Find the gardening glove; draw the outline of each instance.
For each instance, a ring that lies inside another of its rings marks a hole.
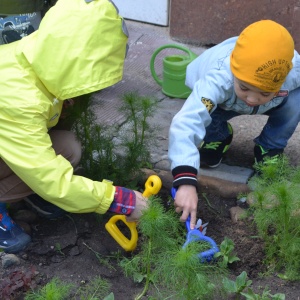
[[[190,214],[190,228],[193,229],[195,228],[196,222],[197,209],[198,201],[198,196],[197,191],[195,186],[191,185],[180,185],[176,193],[174,205],[175,205],[175,211],[178,213],[182,212],[182,214],[180,218],[180,221],[185,222]]]
[[[131,190],[123,187],[116,186],[116,190],[115,192],[114,199],[109,209],[109,211],[113,212],[117,214],[122,214],[127,216],[126,218],[128,222],[135,221],[140,218],[142,214],[142,210],[144,210],[147,206],[147,202],[140,192]]]

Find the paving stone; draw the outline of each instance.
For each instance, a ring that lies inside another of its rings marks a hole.
[[[235,182],[243,183],[247,183],[249,178],[253,174],[253,170],[248,168],[241,167],[235,166],[231,166],[224,164],[221,163],[217,168],[205,169],[201,169],[201,174],[205,176],[215,177],[221,179],[230,181]]]

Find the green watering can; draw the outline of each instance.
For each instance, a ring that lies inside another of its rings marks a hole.
[[[153,54],[150,61],[150,65],[151,73],[156,82],[162,87],[162,92],[166,95],[175,98],[186,98],[190,95],[191,91],[185,84],[186,72],[187,65],[195,59],[199,55],[197,55],[188,49],[182,46],[174,44],[167,44],[157,49]],[[187,55],[175,55],[167,56],[163,58],[163,75],[161,80],[155,72],[155,68],[154,66],[157,55],[163,50],[168,48],[175,48],[183,51],[187,53]]]

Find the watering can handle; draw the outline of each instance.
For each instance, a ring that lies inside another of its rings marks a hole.
[[[184,47],[180,45],[172,44],[167,44],[163,46],[162,46],[155,50],[151,58],[150,63],[150,67],[151,73],[156,82],[161,86],[162,86],[163,82],[164,81],[160,79],[155,71],[155,67],[154,65],[156,57],[162,50],[169,48],[173,48],[181,50],[189,54],[190,58],[191,59],[193,55],[191,51],[187,48]]]
[[[136,227],[136,222],[128,222],[125,215],[116,215],[111,217],[109,221],[105,224],[105,228],[121,247],[126,251],[133,251],[137,245],[138,235]],[[156,175],[152,175],[148,177],[148,178],[145,184],[145,189],[143,193],[143,197],[149,197],[152,195],[156,195],[160,190],[162,186],[161,179]],[[120,231],[116,223],[121,220],[130,230],[131,236],[130,240]]]

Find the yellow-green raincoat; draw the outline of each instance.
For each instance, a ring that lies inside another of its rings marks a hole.
[[[56,5],[49,10],[41,22],[39,30],[17,42],[0,46],[0,119],[0,156],[13,171],[35,192],[48,201],[68,211],[80,213],[90,212],[105,213],[109,207],[113,199],[115,188],[109,183],[96,182],[80,176],[73,175],[73,169],[70,163],[60,155],[56,155],[47,131],[57,124],[61,112],[63,101],[70,98],[100,90],[121,81],[126,50],[127,37],[122,19],[113,4],[107,0],[59,0]]]

